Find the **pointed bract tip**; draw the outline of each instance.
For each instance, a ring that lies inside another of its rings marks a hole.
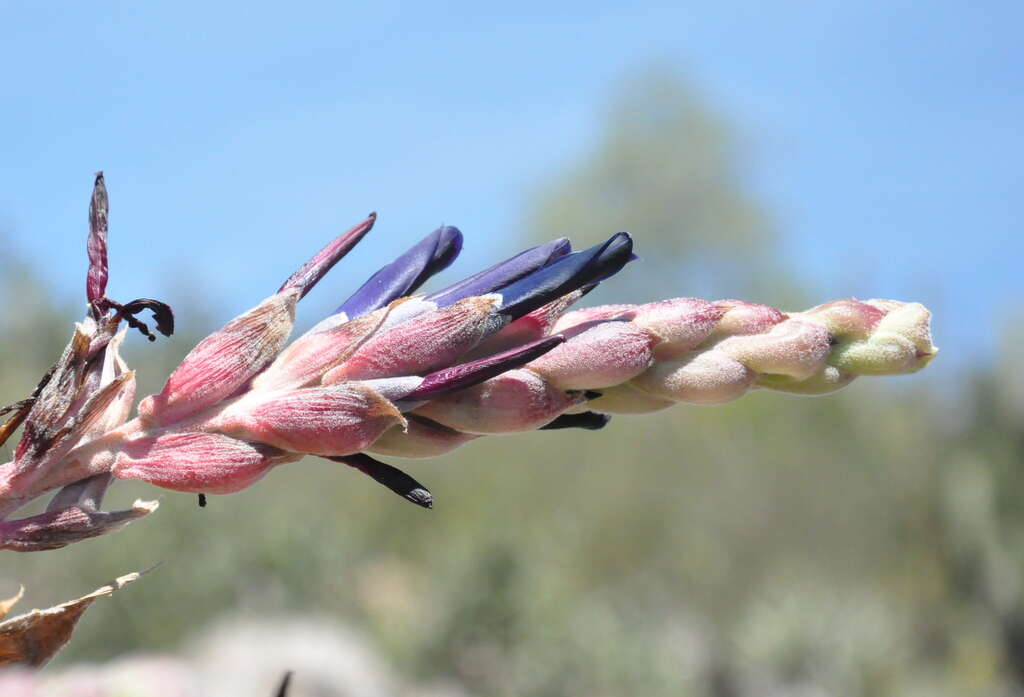
[[[300,292],[300,299],[305,296],[328,271],[356,245],[372,228],[376,220],[377,214],[372,211],[366,219],[351,228],[330,242],[311,259],[284,282],[278,291],[279,293],[291,288],[297,288]]]

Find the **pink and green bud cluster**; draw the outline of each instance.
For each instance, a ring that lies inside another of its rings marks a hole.
[[[635,414],[658,411],[679,403],[721,405],[759,387],[809,396],[840,390],[857,376],[913,373],[925,367],[938,350],[930,343],[930,314],[921,304],[876,300],[838,300],[801,313],[784,313],[768,306],[731,300],[712,302],[687,297],[637,305],[612,305],[578,310],[555,317],[558,308],[549,307],[520,319],[496,335],[489,344],[501,343],[507,333],[519,340],[532,340],[545,335],[566,336],[565,342],[527,364],[470,388],[440,397],[414,409],[405,428],[389,430],[370,447],[371,452],[406,457],[430,457],[449,451],[475,437],[570,425],[604,424],[602,420],[581,419],[582,413]]]
[[[450,226],[441,227],[374,275],[332,315],[289,344],[298,301],[375,225],[374,213],[333,241],[262,302],[198,344],[168,378],[161,392],[141,400],[136,418],[128,421],[135,379],[116,353],[124,335],[114,333],[121,318],[149,333],[134,316],[143,307],[153,310],[162,331],[170,308],[149,300],[123,306],[106,299],[106,190],[102,190],[102,216],[91,214],[88,287],[90,313],[49,378],[0,432],[8,435],[24,421],[24,431],[13,461],[0,467],[0,521],[28,500],[59,489],[44,515],[0,523],[0,549],[47,549],[110,530],[156,507],[140,501],[132,511],[99,512],[100,497],[112,479],[141,479],[168,489],[203,494],[231,493],[250,486],[274,468],[312,454],[348,464],[422,506],[431,506],[431,494],[411,477],[371,456],[428,457],[443,454],[479,436],[564,427],[601,428],[612,414],[653,412],[679,402],[717,405],[760,387],[801,394],[823,394],[846,386],[855,376],[907,373],[921,369],[934,356],[927,310],[913,302],[841,300],[795,314],[752,303],[684,298],[637,305],[614,305],[570,311],[572,304],[634,260],[631,236],[621,232],[590,249],[574,252],[565,238],[531,249],[428,296],[413,293],[434,274],[452,264],[462,247],[462,233]]]

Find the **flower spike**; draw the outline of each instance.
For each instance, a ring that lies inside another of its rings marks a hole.
[[[0,549],[45,550],[111,531],[154,510],[155,504],[138,504],[129,511],[99,511],[104,492],[117,479],[139,479],[170,489],[200,494],[233,492],[248,487],[272,469],[311,454],[354,467],[416,504],[430,509],[434,498],[418,481],[373,456],[423,458],[443,455],[479,437],[534,430],[603,429],[613,414],[648,414],[681,403],[718,405],[758,388],[811,396],[839,390],[861,375],[907,374],[924,368],[938,352],[931,342],[930,313],[921,304],[847,298],[796,313],[738,300],[669,299],[640,305],[613,305],[569,311],[572,304],[634,260],[632,237],[623,232],[575,254],[566,238],[534,247],[432,295],[410,296],[430,277],[450,265],[463,247],[459,229],[442,225],[370,277],[338,310],[287,346],[298,301],[375,225],[375,213],[334,240],[291,276],[275,294],[199,343],[173,372],[160,393],[142,400],[138,418],[128,421],[136,379],[119,355],[121,320],[151,336],[136,314],[152,310],[159,332],[173,331],[172,310],[156,300],[141,299],[122,305],[106,297],[108,202],[103,175],[97,174],[90,206],[87,289],[89,311],[62,357],[29,398],[0,411],[0,442],[22,426],[14,461],[0,466]],[[4,520],[23,504],[56,491],[45,513],[20,520]]]

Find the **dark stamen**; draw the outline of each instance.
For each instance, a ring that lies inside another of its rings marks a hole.
[[[605,427],[611,420],[611,415],[590,411],[574,414],[565,414],[561,415],[551,422],[542,427],[538,430],[555,430],[571,428],[580,428],[586,430],[599,430]]]

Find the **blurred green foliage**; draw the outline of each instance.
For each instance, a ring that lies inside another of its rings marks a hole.
[[[1024,531],[1022,396],[1013,376],[983,369],[953,385],[935,385],[924,375],[857,382],[839,394],[815,400],[761,392],[716,408],[682,407],[645,417],[618,417],[601,433],[558,431],[476,441],[443,460],[400,463],[434,491],[437,506],[430,513],[408,504],[352,470],[313,458],[277,469],[256,487],[198,508],[192,496],[123,483],[112,492],[113,503],[160,496],[159,512],[113,536],[53,552],[0,558],[0,581],[25,583],[35,606],[78,595],[110,577],[164,560],[164,566],[113,600],[95,605],[58,663],[107,659],[131,650],[174,650],[208,620],[228,612],[329,614],[364,628],[380,652],[409,677],[454,679],[474,695],[541,697],[635,695],[997,695],[1024,687],[1024,616],[1019,591]],[[768,251],[773,237],[758,205],[745,194],[726,126],[677,81],[662,72],[631,83],[612,110],[606,143],[548,188],[531,217],[539,237],[569,234],[583,243],[620,228],[635,232],[644,261],[622,274],[622,295],[635,300],[703,291],[784,304],[814,291],[776,282],[786,272]],[[64,343],[72,313],[49,305],[37,275],[5,268],[1,397],[11,402],[28,392]],[[130,358],[151,391],[197,337],[194,322],[171,341],[150,345],[136,338]],[[203,317],[199,309],[178,307],[179,314]],[[607,290],[619,296],[619,278]]]

